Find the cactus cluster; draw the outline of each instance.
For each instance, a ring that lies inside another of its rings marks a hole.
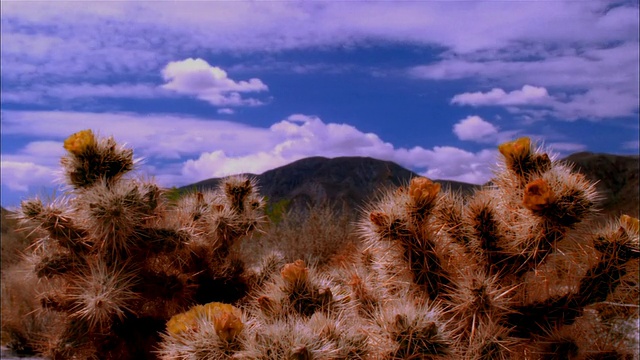
[[[216,192],[190,194],[170,205],[156,185],[122,176],[134,167],[131,151],[117,146],[112,139],[96,139],[91,132],[80,132],[64,143],[69,153],[62,161],[70,188],[68,198],[45,205],[36,199],[22,203],[22,219],[44,234],[35,244],[36,272],[53,286],[41,299],[44,309],[60,313],[58,331],[46,343],[47,353],[55,358],[258,359],[633,359],[634,346],[616,330],[621,319],[638,318],[638,220],[624,216],[596,226],[598,196],[591,182],[524,138],[499,146],[502,159],[491,184],[464,198],[423,177],[414,178],[405,187],[388,190],[364,210],[359,225],[362,244],[354,254],[342,255],[340,262],[306,263],[302,260],[287,263],[276,251],[265,257],[259,266],[250,269],[229,248],[259,226],[263,204],[251,179],[228,178]]]
[[[249,281],[244,275],[244,263],[229,253],[230,246],[240,238],[251,233],[260,225],[263,202],[252,179],[240,177],[227,178],[216,191],[190,193],[175,203],[167,201],[163,190],[153,183],[129,175],[136,165],[132,150],[119,145],[111,138],[97,138],[90,129],[69,136],[63,145],[67,152],[61,161],[67,186],[64,195],[47,204],[38,199],[24,200],[18,213],[23,225],[40,235],[33,245],[32,259],[36,274],[51,289],[39,296],[44,311],[58,313],[57,320],[39,342],[43,353],[54,359],[137,359],[152,358],[167,320],[195,305],[217,301],[233,302],[245,296]]]

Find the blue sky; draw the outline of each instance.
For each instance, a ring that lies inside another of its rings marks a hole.
[[[1,5],[1,124],[2,206],[13,207],[22,199],[45,192],[59,183],[59,158],[64,152],[61,144],[69,134],[88,128],[133,146],[136,157],[145,159],[137,173],[168,187],[241,172],[260,173],[308,156],[367,156],[395,162],[430,178],[482,183],[490,179],[497,154],[496,144],[521,136],[532,136],[561,156],[580,151],[638,154],[639,13],[637,1],[460,1],[340,2],[74,1],[3,1]]]

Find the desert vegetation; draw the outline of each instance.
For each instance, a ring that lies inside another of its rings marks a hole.
[[[491,184],[467,196],[445,190],[427,178],[417,177],[400,188],[386,189],[357,215],[335,209],[328,205],[292,212],[265,204],[254,179],[238,176],[226,178],[215,190],[177,194],[160,188],[150,181],[135,176],[133,150],[118,145],[113,138],[97,138],[89,129],[69,136],[64,145],[68,153],[61,161],[68,188],[63,195],[46,203],[37,198],[23,202],[17,215],[22,229],[33,235],[22,261],[2,270],[3,341],[18,349],[31,350],[53,359],[531,359],[633,359],[639,344],[628,328],[629,320],[638,318],[638,219],[625,215],[595,224],[600,199],[594,184],[524,138],[500,145],[501,158]]]

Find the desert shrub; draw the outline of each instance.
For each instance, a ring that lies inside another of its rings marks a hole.
[[[335,255],[359,242],[354,219],[348,212],[341,211],[331,204],[325,203],[317,206],[304,208],[300,207],[291,209],[277,216],[276,221],[272,221],[265,228],[263,233],[256,233],[253,237],[244,239],[239,244],[238,250],[245,261],[253,263],[258,263],[267,254],[273,251],[278,251],[286,262],[292,262],[298,259],[320,266],[325,265]]]
[[[291,200],[287,199],[282,199],[276,202],[270,201],[269,197],[265,197],[265,203],[266,203],[264,212],[266,216],[272,224],[277,224],[282,221],[284,217],[290,209]]]
[[[0,207],[1,213],[1,219],[0,223],[1,227],[1,233],[0,238],[1,242],[0,261],[0,269],[4,270],[20,261],[30,243],[30,239],[27,233],[19,231],[18,232],[16,220],[11,217],[12,213]]]

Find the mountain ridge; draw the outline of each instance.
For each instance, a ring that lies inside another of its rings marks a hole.
[[[407,184],[411,178],[420,175],[393,162],[366,157],[351,156],[330,158],[315,156],[298,160],[288,164],[259,174],[243,174],[256,179],[261,193],[274,203],[284,199],[290,200],[293,206],[302,206],[318,204],[326,201],[353,209],[361,208],[385,188],[396,187]],[[640,155],[620,155],[586,152],[579,152],[566,157],[561,160],[571,165],[577,171],[582,173],[590,180],[596,183],[596,187],[603,198],[601,205],[604,214],[617,215],[625,213],[638,218],[638,180]],[[481,187],[480,185],[444,180],[433,180],[447,188],[467,194]],[[212,178],[181,187],[181,191],[202,190],[215,187],[224,178]]]
[[[366,157],[351,156],[330,158],[315,156],[298,160],[286,165],[265,172],[259,175],[246,173],[242,174],[256,179],[262,195],[268,197],[270,201],[277,202],[285,199],[290,200],[293,207],[312,205],[327,202],[340,206],[345,205],[350,208],[357,208],[363,206],[366,201],[371,199],[383,189],[407,184],[412,178],[420,175],[393,162]],[[180,190],[203,190],[217,186],[222,178],[212,178],[181,187]],[[479,185],[444,180],[437,180],[443,187],[466,193]]]

